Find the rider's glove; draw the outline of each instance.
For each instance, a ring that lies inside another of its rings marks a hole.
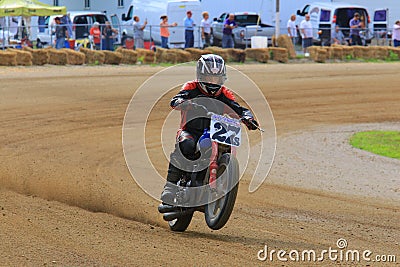
[[[191,109],[191,107],[192,105],[190,100],[179,99],[181,100],[177,101],[176,106],[177,107],[181,110],[187,110]]]
[[[257,130],[258,128],[258,123],[253,117],[249,116],[244,116],[242,119],[244,123],[250,131],[251,130]]]

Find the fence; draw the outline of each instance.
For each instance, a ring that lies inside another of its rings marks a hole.
[[[55,40],[55,25],[48,26],[44,25],[39,26],[34,25],[29,27],[16,27],[12,28],[0,27],[0,45],[4,48],[10,46],[16,47],[22,43],[25,37],[29,37],[30,41],[35,42],[37,40],[46,45],[54,46]],[[393,28],[381,29],[374,31],[370,29],[360,31],[363,45],[392,46],[391,32]],[[90,29],[93,25],[85,24],[74,25],[69,26],[73,39],[77,40],[76,45],[87,45],[90,43],[89,36]],[[114,38],[114,45],[125,45],[126,40],[134,40],[133,35],[133,26],[129,25],[112,25],[118,32]],[[169,38],[169,46],[173,48],[183,48],[185,43],[184,31],[184,27],[180,26],[168,27],[171,34]],[[144,38],[147,42],[147,48],[149,48],[148,44],[161,45],[160,30],[160,25],[147,25],[144,32]],[[247,27],[242,30],[234,32],[235,47],[246,48],[251,47],[251,37],[255,31],[250,32]],[[323,46],[330,45],[332,28],[322,28],[320,29],[314,29],[314,41]],[[201,27],[194,27],[194,47],[202,48],[205,44],[201,37]],[[262,34],[268,36],[268,44],[272,46],[272,40],[276,30],[272,27],[267,31]],[[341,28],[346,42],[350,44],[349,28]],[[300,38],[298,38],[295,47],[296,51],[302,51]],[[215,37],[210,39],[213,40],[212,45],[221,45],[221,40]],[[287,34],[287,28],[280,28],[280,34]],[[104,41],[101,41],[99,49],[104,49]],[[106,25],[100,25],[102,30]],[[261,34],[256,30],[255,35]]]

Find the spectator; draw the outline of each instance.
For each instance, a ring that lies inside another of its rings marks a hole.
[[[58,49],[65,48],[65,44],[66,38],[69,38],[68,33],[67,27],[63,25],[61,25],[61,21],[60,17],[56,17],[55,20],[56,25],[55,26],[56,47],[56,49]]]
[[[187,11],[187,15],[185,19],[184,18],[185,36],[185,48],[189,48],[194,46],[194,32],[193,34],[195,24],[193,19],[192,18],[192,13],[189,9],[189,11]]]
[[[346,41],[343,34],[338,25],[336,25],[334,30],[331,35],[331,44],[336,44],[341,45],[346,44]]]
[[[394,47],[399,47],[400,45],[400,20],[397,20],[394,25],[393,27],[393,31],[392,35],[393,43]]]
[[[135,48],[144,48],[144,30],[147,24],[147,18],[142,25],[141,23],[140,25],[140,19],[138,16],[134,16],[133,29],[134,40]]]
[[[296,22],[296,15],[292,14],[287,24],[288,35],[291,39],[294,46],[297,42],[297,26],[295,22]]]
[[[68,14],[62,16],[61,19],[61,23],[65,26],[67,27],[69,37],[71,38],[73,37],[72,22],[70,18],[70,13],[66,13]]]
[[[302,45],[305,57],[309,55],[307,51],[308,47],[309,47],[312,45],[313,39],[313,30],[312,25],[310,20],[310,16],[311,15],[307,14],[305,15],[305,19],[301,22],[300,27],[302,39]]]
[[[168,19],[167,15],[163,15],[159,18],[162,20],[160,24],[161,45],[162,48],[164,48],[168,49],[168,39],[170,35],[169,28],[169,27],[173,27],[177,26],[177,23],[175,22],[171,24],[168,24]]]
[[[205,10],[202,14],[203,18],[201,21],[200,25],[201,27],[202,38],[204,45],[204,47],[208,47],[212,44],[210,43],[212,32],[211,23],[209,19],[209,13],[206,11]]]
[[[234,42],[232,34],[232,30],[237,27],[237,25],[234,19],[234,14],[232,13],[231,12],[226,20],[225,20],[224,24],[222,42],[222,47],[225,48],[233,48],[234,46]]]
[[[360,20],[360,15],[357,11],[355,14],[354,12],[354,17],[350,20],[349,25],[350,29],[351,45],[362,45],[362,41],[360,35],[360,29],[362,28],[363,24]]]
[[[118,34],[118,30],[112,27],[111,23],[109,21],[105,21],[105,26],[103,30],[104,45],[103,49],[106,50],[113,51],[114,49],[114,39],[116,38],[116,34]]]
[[[92,39],[93,43],[93,47],[95,50],[99,50],[101,47],[101,39],[102,35],[101,33],[100,26],[99,22],[95,22],[90,30],[90,35]]]

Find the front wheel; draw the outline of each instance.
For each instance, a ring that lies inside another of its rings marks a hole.
[[[211,229],[216,230],[221,229],[227,222],[232,212],[235,202],[238,190],[239,172],[239,167],[237,159],[232,155],[227,153],[222,156],[219,161],[219,166],[217,170],[216,190],[218,195],[222,195],[223,196],[214,201],[209,203],[205,206],[205,219],[207,224]]]
[[[172,231],[179,232],[183,232],[186,230],[190,223],[192,219],[193,215],[194,212],[191,212],[178,218],[168,222],[169,226]]]

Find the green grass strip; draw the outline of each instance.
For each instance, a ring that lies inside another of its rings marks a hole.
[[[396,159],[400,159],[400,131],[367,131],[365,132],[360,132],[353,135],[350,139],[350,144],[354,147],[374,153],[380,155]]]

